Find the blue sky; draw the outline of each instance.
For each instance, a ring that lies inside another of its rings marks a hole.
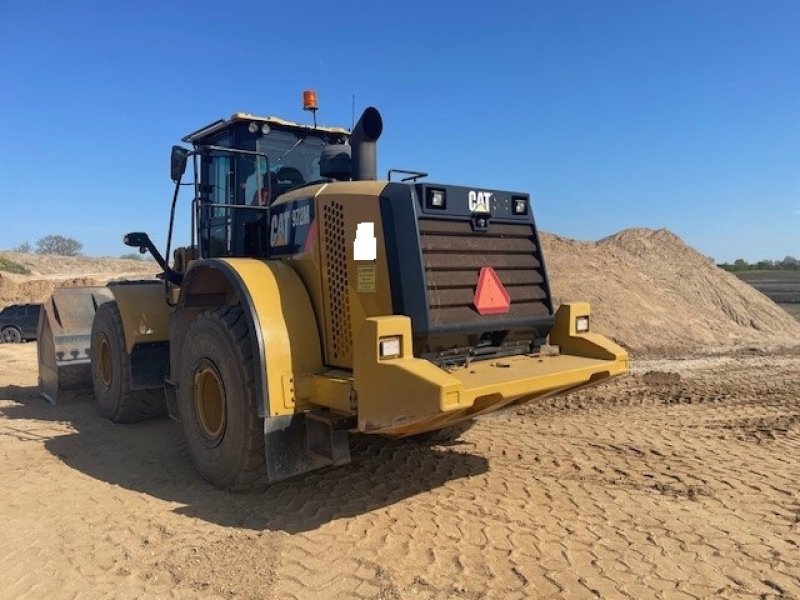
[[[321,123],[350,126],[352,93],[358,109],[371,104],[382,110],[385,126],[379,149],[379,171],[392,167],[426,170],[435,181],[530,191],[539,228],[579,239],[596,239],[630,226],[666,227],[715,260],[777,258],[800,251],[800,2],[788,1],[429,2],[69,2],[5,2],[0,23],[0,205],[3,218],[0,249],[56,232],[82,240],[86,254],[118,255],[128,251],[120,242],[124,231],[148,230],[159,245],[164,241],[172,187],[168,177],[168,148],[187,132],[237,110],[302,120],[301,90],[313,87],[319,93]]]

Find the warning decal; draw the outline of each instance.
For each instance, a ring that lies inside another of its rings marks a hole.
[[[510,296],[492,267],[482,267],[479,274],[478,281],[474,298],[474,305],[480,315],[489,315],[504,314],[509,311],[511,302]]]
[[[376,266],[374,265],[363,266],[359,265],[357,268],[357,293],[374,293],[376,290]]]

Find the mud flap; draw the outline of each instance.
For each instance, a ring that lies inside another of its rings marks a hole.
[[[169,342],[154,342],[152,343],[135,345],[130,353],[131,376],[131,390],[139,390],[160,388],[164,386],[169,364]]]
[[[92,322],[98,306],[113,299],[113,295],[107,287],[57,288],[44,304],[40,316],[37,333],[38,339],[37,348],[39,373],[38,382],[39,392],[50,404],[56,404],[60,393],[67,390],[88,389],[92,388],[90,351]]]
[[[350,462],[349,435],[346,429],[355,425],[354,418],[331,418],[310,413],[296,413],[292,415],[266,417],[264,420],[266,466],[267,478],[271,483],[327,466],[346,464]]]

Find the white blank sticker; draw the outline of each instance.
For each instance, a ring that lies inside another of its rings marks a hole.
[[[354,243],[354,260],[359,261],[376,261],[377,247],[376,239],[374,233],[374,222],[364,222],[357,225],[356,237]]]

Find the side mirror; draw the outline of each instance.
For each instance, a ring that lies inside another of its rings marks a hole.
[[[143,232],[132,232],[127,234],[123,238],[123,243],[126,245],[131,247],[146,248],[151,244],[148,234]]]
[[[161,254],[150,239],[148,234],[144,232],[130,232],[123,237],[123,243],[128,246],[133,247],[138,247],[141,254],[149,252],[163,270],[165,278],[176,285],[180,285],[182,281],[182,276],[171,269]]]
[[[170,166],[171,178],[173,182],[178,183],[182,177],[186,169],[189,150],[180,146],[173,146],[171,150],[171,155]]]

